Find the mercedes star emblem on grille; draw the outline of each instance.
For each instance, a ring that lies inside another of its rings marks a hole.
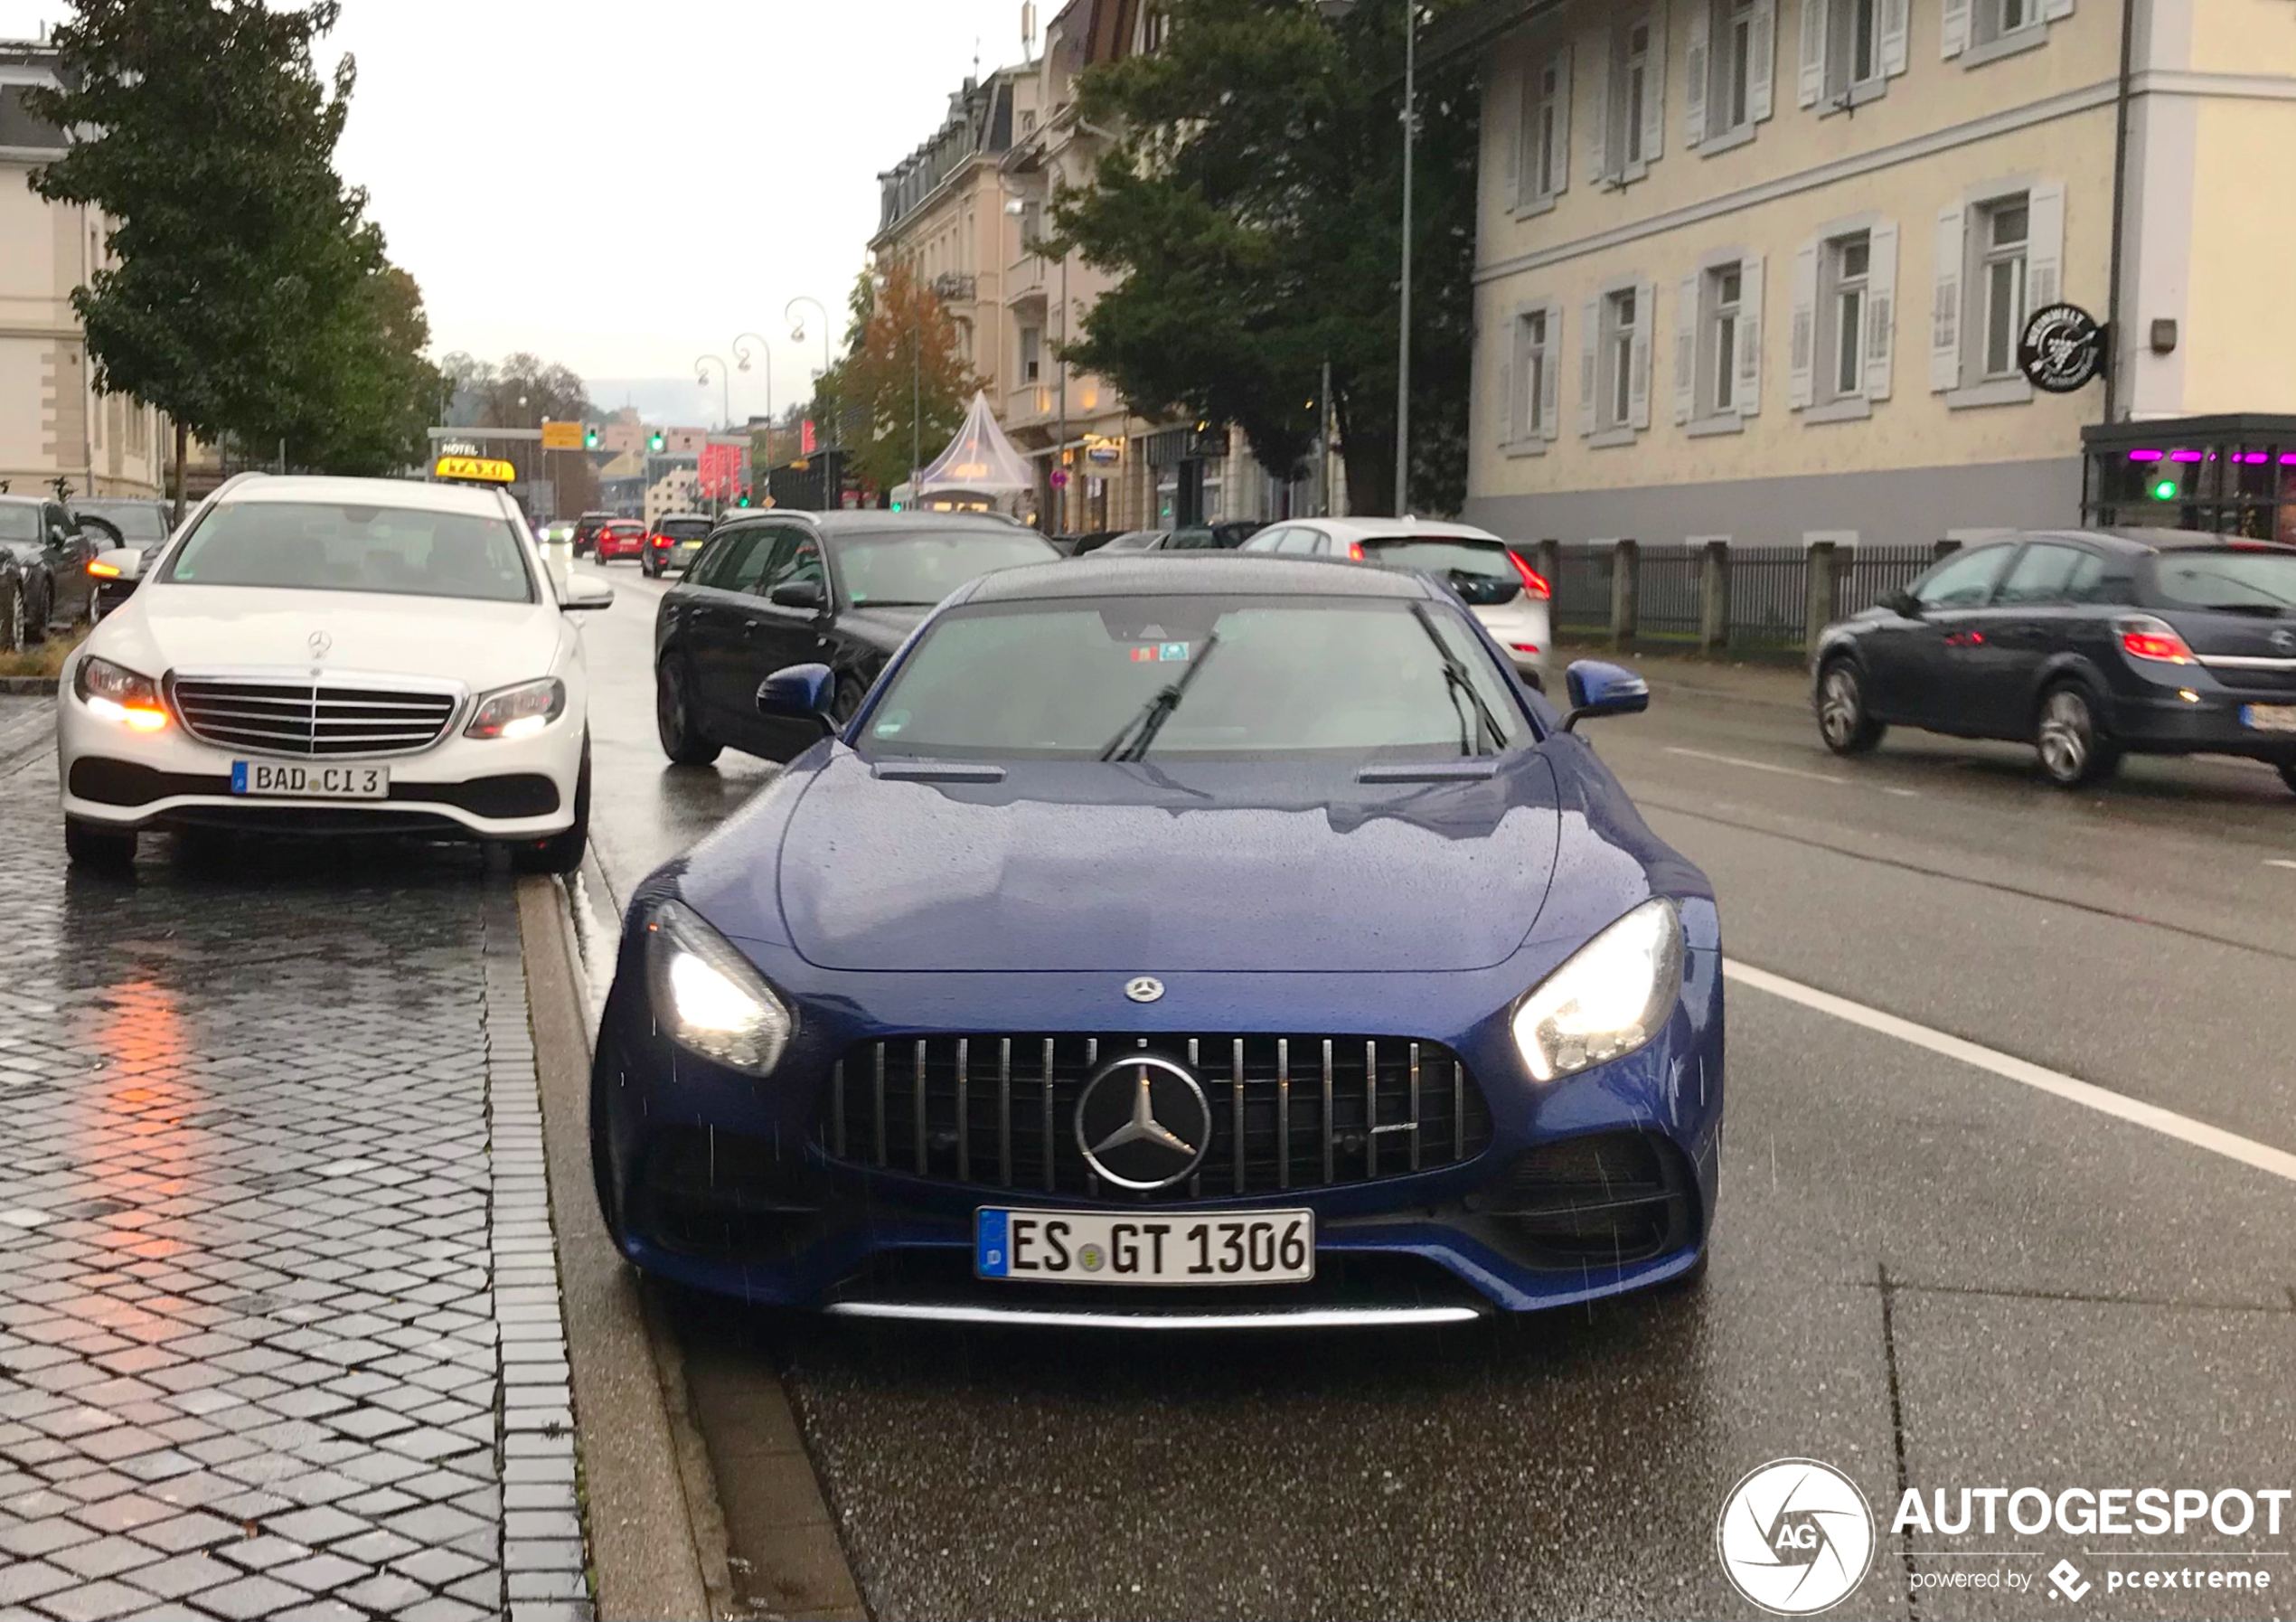
[[[1134,1051],[1109,1061],[1096,1071],[1079,1096],[1075,1117],[1077,1142],[1088,1165],[1104,1180],[1125,1189],[1146,1192],[1172,1186],[1195,1172],[1210,1143],[1212,1125],[1210,1107],[1196,1078],[1181,1065],[1155,1054]]]
[[[332,637],[325,630],[315,630],[306,638],[306,644],[313,660],[323,659],[332,648]]]
[[[1143,1004],[1155,1002],[1163,995],[1165,988],[1161,981],[1152,976],[1142,976],[1132,979],[1124,985],[1124,995],[1132,1001]]]
[[[2296,651],[2296,633],[2282,629],[2274,631],[2271,637],[2272,646],[2282,652]]]

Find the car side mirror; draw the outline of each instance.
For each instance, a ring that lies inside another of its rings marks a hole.
[[[1886,606],[1903,618],[1918,618],[1922,617],[1924,609],[1922,602],[1909,590],[1901,589],[1894,592],[1886,600]]]
[[[1643,712],[1648,710],[1650,695],[1647,682],[1633,671],[1606,662],[1586,660],[1571,663],[1566,673],[1566,686],[1571,707],[1564,723],[1565,731],[1573,730],[1581,719]]]
[[[592,580],[578,577],[566,581],[560,604],[562,611],[574,612],[602,610],[609,607],[616,599],[613,588]]]
[[[786,719],[814,721],[827,733],[835,730],[829,713],[834,692],[834,677],[828,666],[815,662],[786,667],[768,674],[757,689],[756,703],[759,714],[769,719]]]
[[[822,584],[814,580],[792,580],[773,586],[768,595],[768,601],[776,606],[817,612],[825,605]]]

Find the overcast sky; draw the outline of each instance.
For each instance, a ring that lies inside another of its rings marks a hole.
[[[721,408],[715,366],[706,391],[691,383],[698,354],[726,354],[744,330],[771,340],[774,409],[804,393],[821,362],[819,318],[806,310],[807,343],[792,344],[783,309],[799,294],[820,299],[842,326],[844,298],[879,217],[877,178],[936,129],[978,51],[983,71],[1020,59],[1021,0],[347,0],[332,44],[356,55],[360,78],[338,163],[350,182],[366,186],[395,260],[414,273],[425,294],[438,354],[459,348],[488,359],[526,348],[592,379],[602,405],[620,405],[626,391],[653,417],[714,421]],[[0,0],[0,37],[24,38],[70,14],[64,0]],[[767,410],[762,367],[731,376],[734,420]]]

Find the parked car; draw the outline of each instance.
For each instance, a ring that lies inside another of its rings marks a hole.
[[[1349,560],[1379,567],[1423,571],[1444,579],[1508,652],[1520,674],[1543,690],[1551,641],[1551,586],[1499,536],[1471,525],[1413,519],[1321,518],[1281,521],[1257,532],[1244,542],[1243,552]]]
[[[580,514],[575,523],[571,537],[572,555],[579,558],[594,550],[598,533],[616,520],[616,514],[592,511]]]
[[[87,568],[102,549],[98,539],[110,540],[95,525],[80,525],[64,504],[49,498],[0,495],[0,543],[23,564],[26,578],[24,641],[43,641],[51,623],[73,624],[89,614],[94,585]]]
[[[814,741],[809,727],[759,712],[757,697],[762,679],[785,665],[814,660],[832,671],[836,713],[850,716],[892,654],[931,608],[956,589],[991,571],[1059,558],[1042,535],[993,517],[955,514],[858,511],[814,514],[775,510],[729,522],[718,529],[693,566],[663,598],[654,634],[658,730],[664,753],[679,764],[707,765],[726,747],[783,761]]]
[[[604,564],[620,559],[635,559],[644,565],[648,547],[649,529],[639,520],[616,518],[608,521],[595,533],[591,544],[598,562]]]
[[[74,516],[89,515],[104,520],[119,535],[121,544],[136,546],[154,545],[167,539],[173,528],[173,505],[157,499],[99,497],[75,500],[71,505]]]
[[[61,670],[57,732],[66,852],[75,864],[124,866],[146,828],[241,828],[313,835],[409,834],[501,843],[528,870],[570,872],[586,847],[590,770],[583,646],[563,610],[606,607],[613,593],[593,580],[558,589],[508,495],[501,489],[388,480],[243,476],[220,488],[172,539],[140,563],[135,593],[94,627]]]
[[[2192,531],[2118,529],[2016,533],[1952,554],[1890,599],[1823,631],[1811,657],[1813,703],[1822,739],[1836,754],[1858,754],[1877,747],[1892,723],[1962,737],[2031,740],[2048,780],[2071,788],[2112,774],[2126,753],[2220,753],[2266,760],[2296,790],[2296,546]]]
[[[10,547],[0,544],[0,654],[22,651],[32,638],[31,610],[35,599],[30,566]]]
[[[668,571],[682,572],[690,567],[712,530],[714,521],[704,514],[667,514],[658,520],[647,539],[647,546],[641,557],[642,572],[656,579]]]
[[[636,1266],[681,1284],[855,1318],[1129,1328],[1443,1324],[1698,1280],[1713,1228],[1724,1093],[1722,943],[1709,881],[1651,833],[1574,723],[1647,707],[1648,686],[1616,665],[1573,665],[1569,721],[1510,677],[1505,655],[1450,594],[1422,575],[1256,557],[1153,562],[1122,556],[989,573],[935,609],[859,705],[803,631],[756,703],[810,745],[707,842],[637,885],[597,1044],[590,1113],[596,1186],[613,1242]]]

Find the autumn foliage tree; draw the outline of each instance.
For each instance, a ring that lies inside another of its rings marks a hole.
[[[955,326],[942,303],[909,266],[898,262],[886,266],[877,279],[864,274],[855,288],[847,353],[816,384],[817,420],[834,422],[848,471],[883,491],[906,481],[936,457],[958,429],[979,382],[962,357]]]

